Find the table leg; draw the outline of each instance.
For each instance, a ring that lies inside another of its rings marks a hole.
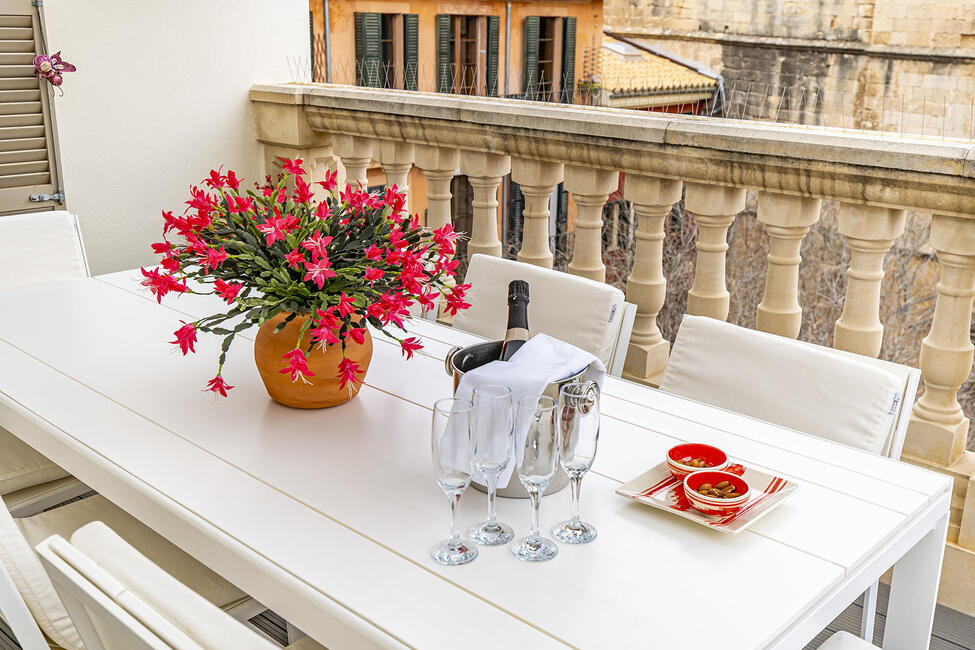
[[[947,532],[948,518],[947,513],[938,520],[933,529],[923,536],[894,566],[883,643],[884,650],[921,650],[929,647]]]

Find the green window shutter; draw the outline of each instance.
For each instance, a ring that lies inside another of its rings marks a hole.
[[[363,64],[364,36],[364,28],[363,26],[365,14],[357,12],[354,15],[354,22],[355,58],[354,62],[355,66],[355,81],[356,85],[363,85],[363,78],[362,74]]]
[[[529,16],[524,19],[524,28],[523,32],[524,42],[524,71],[522,87],[526,99],[535,99],[537,95],[538,81],[537,77],[538,69],[539,29],[540,21],[538,16]]]
[[[491,96],[498,96],[499,33],[500,29],[500,20],[499,16],[487,16],[487,41],[486,64],[486,95]]]
[[[418,64],[418,14],[406,14],[403,16],[404,32],[404,90],[417,90]]]
[[[382,87],[381,42],[381,18],[379,13],[363,13],[362,46],[362,77],[363,85],[373,87]]]
[[[576,35],[576,17],[563,17],[563,45],[561,66],[562,74],[561,103],[574,103],[575,75]]]
[[[451,16],[446,14],[439,14],[436,16],[437,44],[437,91],[443,93],[450,92],[452,87],[451,70],[451,51],[450,53],[452,23]]]

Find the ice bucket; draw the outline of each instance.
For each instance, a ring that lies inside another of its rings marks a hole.
[[[453,388],[456,392],[460,379],[466,372],[500,358],[503,341],[498,340],[481,343],[465,347],[456,346],[449,351],[445,359],[445,369],[448,375],[453,376]],[[529,498],[515,471],[506,487],[497,489],[497,496],[509,498]],[[566,384],[581,381],[585,373],[585,369],[558,382],[550,383],[543,393],[558,401],[560,388]],[[565,487],[568,482],[568,475],[559,467],[544,493],[553,493]],[[473,486],[482,492],[486,491],[486,487],[472,481]]]

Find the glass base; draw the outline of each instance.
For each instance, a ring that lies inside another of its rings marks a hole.
[[[468,532],[469,538],[478,544],[492,546],[505,544],[513,539],[513,531],[511,527],[505,524],[498,522],[482,522],[472,527]]]
[[[451,566],[467,564],[475,559],[479,553],[476,547],[467,545],[465,540],[454,541],[449,539],[440,543],[431,550],[431,555],[436,562],[442,565]]]
[[[593,541],[597,536],[596,530],[592,525],[585,522],[574,522],[570,519],[557,525],[552,532],[553,536],[559,541],[568,544],[584,544]]]
[[[558,548],[553,541],[545,538],[539,537],[533,539],[529,536],[521,539],[517,541],[510,546],[510,550],[514,556],[523,561],[532,562],[541,562],[549,560],[555,557],[558,553]]]

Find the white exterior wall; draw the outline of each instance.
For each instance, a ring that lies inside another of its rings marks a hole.
[[[116,0],[44,0],[44,14],[51,53],[61,50],[65,59],[79,67],[77,72],[65,74],[64,96],[54,99],[67,210],[79,215],[93,275],[153,263],[149,243],[161,240],[161,209],[182,213],[190,184],[198,182],[221,163],[245,176],[247,185],[263,177],[263,156],[255,135],[254,112],[248,98],[248,89],[255,82],[293,81],[296,61],[307,66],[309,55],[308,0],[166,0],[123,2]]]

